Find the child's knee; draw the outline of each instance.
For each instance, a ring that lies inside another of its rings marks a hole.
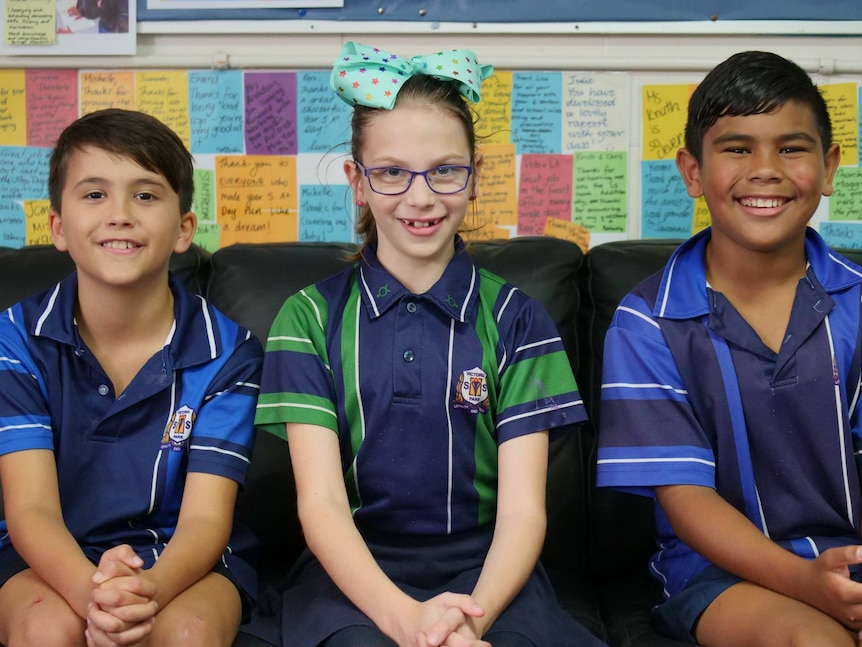
[[[234,636],[226,636],[220,624],[212,622],[200,614],[190,613],[185,615],[180,622],[175,613],[168,622],[166,618],[158,617],[149,640],[149,645],[153,647],[213,647],[232,644]]]
[[[85,643],[84,633],[85,627],[84,621],[75,614],[69,608],[67,612],[59,612],[55,609],[48,613],[36,612],[26,613],[17,627],[10,628],[8,647],[84,647]]]

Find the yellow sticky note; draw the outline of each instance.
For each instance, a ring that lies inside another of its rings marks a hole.
[[[26,113],[25,71],[17,69],[0,69],[0,145],[9,146],[27,146]]]
[[[496,71],[493,75],[483,81],[481,89],[481,102],[473,107],[476,111],[479,117],[476,125],[477,137],[487,144],[507,144],[511,142],[511,113],[512,71]]]
[[[147,71],[136,73],[136,102],[138,110],[154,116],[170,127],[183,141],[187,148],[190,148],[190,125],[187,71]]]
[[[56,40],[56,0],[6,0],[6,6],[4,32],[4,45],[53,45]]]
[[[820,90],[828,106],[833,132],[833,141],[839,144],[841,153],[840,166],[848,165],[857,166],[858,162],[859,113],[858,108],[858,88],[855,82],[820,86]]]
[[[23,202],[25,217],[25,245],[43,245],[52,243],[48,216],[50,209],[50,201],[46,200],[32,200]]]
[[[642,160],[657,160],[674,159],[679,148],[684,145],[684,132],[691,85],[647,85],[642,88],[643,119],[642,123],[643,143]]]
[[[693,209],[693,223],[692,234],[698,233],[711,225],[711,215],[705,200],[702,196],[695,199]]]
[[[222,226],[219,245],[224,246],[236,243],[289,242],[298,240],[298,187],[295,156],[256,156],[217,156],[215,169],[217,222]]]
[[[557,218],[548,218],[545,222],[544,231],[544,235],[570,241],[576,243],[585,254],[588,251],[590,242],[590,231],[585,227],[579,224]]]
[[[80,94],[81,114],[88,114],[95,111],[108,108],[135,109],[135,89],[134,72],[128,71],[104,71],[100,72],[80,72]]]
[[[471,209],[468,213],[467,223],[480,227],[497,226],[517,226],[518,201],[517,196],[515,144],[488,144],[484,143],[479,146],[482,157],[482,165],[478,173],[476,213],[479,222],[474,223]]]

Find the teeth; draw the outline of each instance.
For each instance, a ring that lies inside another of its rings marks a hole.
[[[135,247],[134,243],[127,241],[110,241],[103,243],[103,246],[114,249],[131,249]]]
[[[779,207],[785,203],[785,199],[775,198],[744,198],[739,201],[745,206],[750,207],[768,208],[773,207]]]
[[[404,221],[410,226],[416,228],[426,228],[436,224],[441,221],[439,219],[432,221]]]

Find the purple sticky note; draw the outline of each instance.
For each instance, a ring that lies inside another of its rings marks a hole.
[[[261,72],[244,74],[245,92],[245,139],[246,155],[296,155],[297,147],[296,74],[291,72]]]

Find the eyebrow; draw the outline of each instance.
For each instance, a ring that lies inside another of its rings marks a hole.
[[[157,187],[167,187],[168,185],[165,181],[157,177],[137,178],[131,184],[136,187],[154,186]],[[94,176],[86,177],[77,182],[74,186],[79,187],[89,184],[112,184],[115,182],[108,178]]]
[[[751,135],[729,132],[713,140],[712,144],[743,143],[753,142],[757,137]],[[780,142],[805,141],[816,145],[818,140],[806,132],[802,131],[783,134],[776,139]]]

